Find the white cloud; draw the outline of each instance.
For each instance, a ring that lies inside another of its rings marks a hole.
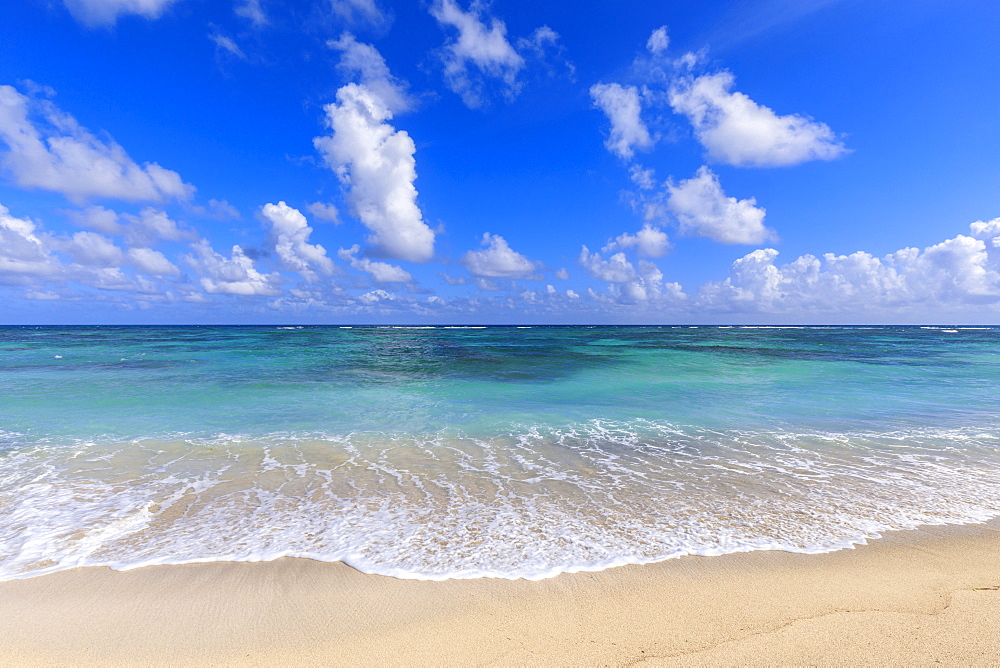
[[[518,39],[518,48],[532,53],[538,57],[543,57],[547,47],[558,45],[559,39],[559,34],[546,25],[538,27],[527,39],[523,37]]]
[[[248,257],[240,246],[233,245],[230,258],[226,258],[212,249],[207,240],[202,239],[191,246],[194,254],[185,256],[185,260],[199,274],[201,287],[208,293],[250,296],[274,296],[279,294],[280,277],[277,273],[261,274],[255,267],[252,259]]]
[[[589,88],[596,107],[602,110],[611,122],[611,132],[604,146],[623,159],[631,159],[635,148],[645,149],[651,147],[654,142],[640,116],[641,108],[639,92],[635,86],[623,86],[617,83],[606,84],[598,83]]]
[[[412,275],[401,267],[380,261],[373,261],[367,258],[357,258],[360,248],[356,243],[351,248],[338,250],[338,256],[349,263],[354,268],[369,273],[377,283],[407,283],[412,281]]]
[[[313,217],[319,220],[335,224],[340,224],[339,212],[337,208],[330,204],[319,202],[315,202],[308,205],[307,209],[311,213]]]
[[[124,235],[128,247],[150,247],[162,241],[193,241],[198,236],[189,230],[183,229],[162,210],[151,207],[144,207],[138,215],[128,214],[121,214],[101,206],[92,206],[79,211],[66,211],[67,215],[79,226],[110,235]]]
[[[76,202],[92,197],[108,197],[131,201],[160,201],[174,198],[189,199],[195,188],[183,182],[176,172],[162,168],[157,163],[146,163],[142,168],[128,156],[123,148],[111,140],[102,141],[78,124],[73,117],[62,112],[47,100],[32,99],[21,94],[11,86],[0,86],[0,140],[7,145],[7,151],[0,154],[0,168],[11,176],[17,185],[24,188],[39,188],[59,192]]]
[[[729,71],[678,80],[671,88],[669,98],[674,112],[688,116],[693,126],[697,137],[713,160],[732,165],[765,167],[792,165],[811,160],[831,160],[844,154],[847,150],[828,126],[796,114],[780,116],[769,108],[758,104],[742,93],[730,91],[735,79]]]
[[[614,301],[627,304],[642,302],[668,300],[672,302],[679,302],[687,299],[680,285],[674,282],[664,283],[662,273],[654,263],[646,260],[640,260],[637,267],[628,260],[623,252],[618,252],[605,259],[598,253],[591,253],[587,247],[583,245],[578,261],[593,277],[610,282],[609,292]]]
[[[374,0],[330,0],[331,11],[342,19],[351,23],[380,26],[389,19]]]
[[[695,177],[682,181],[676,185],[668,182],[666,187],[668,192],[667,207],[679,222],[680,233],[687,235],[707,237],[722,243],[757,244],[774,237],[773,231],[763,225],[765,210],[756,206],[756,200],[752,198],[741,200],[726,196],[715,174],[704,165],[697,172]]]
[[[665,255],[670,247],[668,235],[658,228],[647,224],[634,234],[627,233],[620,235],[602,248],[603,252],[635,248],[640,256],[656,258]]]
[[[256,27],[261,27],[265,25],[269,22],[268,18],[261,5],[260,0],[244,0],[237,4],[234,10],[235,14],[247,19]]]
[[[972,236],[979,238],[990,238],[1000,236],[1000,217],[987,221],[977,221],[971,224],[970,228]]]
[[[358,82],[375,94],[390,111],[397,115],[414,107],[414,101],[406,90],[406,84],[392,75],[382,55],[372,45],[358,42],[350,32],[344,32],[338,40],[329,40],[326,45],[342,53],[337,68],[348,78],[357,77]]]
[[[84,265],[97,266],[121,266],[124,256],[122,249],[115,245],[112,240],[102,235],[91,232],[76,232],[65,246],[65,250],[71,254],[76,261]]]
[[[667,30],[667,26],[661,26],[653,31],[648,39],[646,47],[649,52],[654,54],[658,54],[666,50],[669,46],[669,38]]]
[[[560,269],[556,271],[554,275],[557,279],[564,280],[569,280],[569,275],[568,271],[564,268],[560,268]]]
[[[392,118],[391,112],[374,92],[361,85],[349,84],[338,90],[336,103],[328,104],[325,108],[333,135],[315,138],[313,142],[328,164],[336,173],[347,190],[347,198],[358,218],[372,233],[368,240],[384,256],[418,262],[428,261],[434,255],[434,233],[423,221],[421,212],[416,203],[417,191],[412,183],[416,178],[414,142],[405,131],[397,130],[386,121]]]
[[[169,218],[165,211],[149,207],[140,210],[140,215],[121,214],[120,218],[128,222],[121,227],[127,243],[130,247],[150,247],[161,241],[175,241],[194,240],[197,236],[189,231],[181,229],[176,222]]]
[[[326,251],[321,245],[308,243],[312,230],[301,212],[281,201],[276,205],[268,202],[261,210],[261,215],[270,225],[268,240],[271,247],[285,268],[300,273],[309,283],[318,279],[314,266],[328,276],[333,270],[333,261],[326,255]]]
[[[140,271],[147,274],[155,276],[175,276],[180,274],[180,269],[173,264],[160,252],[146,248],[133,248],[128,251],[127,256],[130,263]]]
[[[894,313],[915,313],[926,318],[927,314],[980,308],[1000,303],[1000,249],[993,239],[986,240],[960,235],[923,249],[905,248],[880,258],[862,251],[847,255],[825,254],[820,257],[804,255],[785,265],[775,264],[778,253],[775,249],[758,249],[735,261],[726,280],[708,283],[701,288],[697,303],[702,307],[730,311],[798,314],[804,320],[808,314],[824,313],[843,314],[877,314],[883,318]],[[971,229],[975,233],[982,228],[973,223]]]
[[[211,33],[207,36],[216,46],[218,50],[224,51],[235,57],[242,59],[247,59],[244,53],[232,38],[218,33]]]
[[[150,19],[159,18],[169,6],[177,0],[64,0],[65,5],[72,15],[82,23],[90,27],[103,26],[112,26],[121,15],[137,15]]]
[[[577,261],[593,276],[601,280],[616,283],[632,281],[637,277],[636,269],[622,251],[612,255],[606,260],[598,253],[591,253],[585,244]]]
[[[394,301],[398,298],[393,294],[381,289],[376,289],[363,294],[358,297],[359,300],[367,304],[374,304],[386,301]]]
[[[630,167],[629,173],[630,179],[642,190],[652,190],[657,185],[654,177],[654,170],[650,168],[643,168],[639,165],[635,164]]]
[[[120,234],[122,229],[117,212],[104,207],[95,205],[86,208],[80,211],[67,211],[66,213],[77,225],[100,232],[107,234]]]
[[[442,55],[445,78],[449,88],[462,97],[464,103],[471,108],[481,107],[484,103],[484,76],[500,79],[505,87],[505,95],[509,98],[516,96],[520,88],[516,77],[524,65],[524,60],[506,39],[506,25],[496,17],[483,17],[483,5],[474,1],[467,12],[462,10],[454,0],[436,0],[429,10],[441,26],[449,26],[457,30],[457,37],[447,42]],[[470,71],[470,65],[475,67],[476,72]]]
[[[37,233],[35,224],[29,220],[13,217],[5,206],[0,205],[0,276],[7,274],[16,280],[24,276],[53,277],[61,273],[61,266],[46,245],[44,236]]]
[[[482,239],[483,250],[469,251],[460,260],[461,264],[473,275],[492,278],[526,278],[538,268],[537,264],[511,248],[502,236],[485,233]]]
[[[209,199],[207,207],[194,207],[194,210],[199,214],[220,220],[229,219],[241,219],[240,212],[226,200]]]

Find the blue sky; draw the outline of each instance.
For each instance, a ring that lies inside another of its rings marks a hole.
[[[510,2],[343,0],[17,0],[0,4],[0,323],[855,323],[998,322],[1000,299],[1000,52],[994,47],[1000,4],[986,0],[649,2]]]

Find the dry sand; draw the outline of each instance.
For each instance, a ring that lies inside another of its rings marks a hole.
[[[616,568],[597,573],[569,574],[538,582],[492,580],[410,581],[362,574],[346,566],[294,559],[252,564],[224,563],[143,568],[121,573],[94,567],[0,584],[0,663],[7,665],[218,665],[459,665],[482,664],[521,665],[851,665],[1000,664],[1000,523],[973,527],[935,528],[891,534],[867,546],[818,556],[771,552],[677,559],[653,565]]]

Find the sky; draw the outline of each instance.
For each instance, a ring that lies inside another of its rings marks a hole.
[[[835,324],[997,324],[1000,320],[1000,6],[995,0],[802,0],[469,2],[464,0],[10,0],[0,4],[0,324]]]

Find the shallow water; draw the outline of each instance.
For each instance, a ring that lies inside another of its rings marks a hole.
[[[430,579],[485,576],[530,578],[682,556],[769,548],[817,553],[845,547],[887,531],[925,524],[979,522],[1000,514],[1000,330],[989,328],[492,327],[454,328],[103,327],[99,328],[0,328],[0,580],[87,565],[127,568],[145,564],[270,559],[288,555],[343,561],[366,572]]]

